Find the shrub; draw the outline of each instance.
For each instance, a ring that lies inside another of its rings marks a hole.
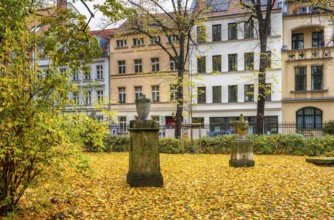
[[[117,136],[111,135],[106,137],[105,137],[104,141],[105,147],[105,152],[125,152],[129,151],[129,136]]]
[[[159,141],[159,149],[160,153],[167,153],[174,154],[181,153],[182,151],[182,145],[181,140],[172,138],[161,138]]]
[[[332,121],[328,121],[323,129],[323,131],[327,134],[332,134],[333,136],[334,132],[334,120],[330,120]]]

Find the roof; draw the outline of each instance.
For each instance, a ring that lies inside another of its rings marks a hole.
[[[116,32],[118,28],[111,28],[113,29],[108,29],[98,30],[90,31],[90,34],[94,36],[98,36],[102,37],[106,39],[109,39],[112,33]]]
[[[204,14],[208,18],[236,15],[250,13],[251,11],[245,7],[244,7],[240,4],[240,0],[206,0],[202,1],[198,1],[197,7],[203,7],[207,6],[210,7],[210,11]],[[281,10],[281,7],[278,5],[283,1],[276,0],[274,6],[273,5],[273,10]],[[261,0],[261,5],[263,5],[263,10],[267,9],[266,8],[266,4],[267,0]],[[245,4],[247,2],[252,2],[249,0],[244,0]]]

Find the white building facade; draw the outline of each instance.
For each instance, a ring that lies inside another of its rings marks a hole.
[[[194,31],[194,35],[197,35],[198,44],[192,46],[189,61],[189,66],[190,80],[192,80],[193,87],[191,92],[194,94],[192,112],[192,122],[199,122],[210,126],[210,131],[233,131],[233,126],[223,127],[221,124],[231,123],[239,118],[240,114],[244,114],[245,118],[251,123],[256,122],[256,113],[257,105],[256,101],[257,93],[257,71],[259,67],[260,54],[259,41],[257,34],[257,23],[252,24],[244,21],[250,16],[240,13],[231,13],[233,5],[229,5],[224,13],[219,12],[210,14],[206,20],[198,27]],[[272,13],[271,20],[271,28],[267,52],[271,54],[271,69],[266,72],[266,82],[268,90],[265,106],[265,122],[272,125],[264,129],[266,133],[278,133],[278,126],[272,126],[282,121],[281,106],[281,80],[282,12],[280,7],[276,6]],[[253,127],[251,124],[249,133],[253,133]],[[203,32],[205,32],[206,37],[202,40]]]

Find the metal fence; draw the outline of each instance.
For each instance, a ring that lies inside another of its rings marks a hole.
[[[324,134],[323,129],[326,125],[326,123],[313,123],[305,124],[289,123],[264,123],[264,135],[277,134],[297,134],[305,136],[320,136]],[[207,136],[213,137],[221,135],[231,134],[235,134],[234,123],[225,123],[223,124],[212,124],[197,126],[196,127],[184,126],[181,131],[182,136],[189,138],[198,139]],[[174,137],[175,128],[171,126],[160,126],[159,137]],[[122,127],[114,126],[110,126],[111,134],[116,135],[129,135],[127,128],[129,128],[128,124],[127,127]],[[256,127],[256,123],[249,123],[248,134],[255,134]]]

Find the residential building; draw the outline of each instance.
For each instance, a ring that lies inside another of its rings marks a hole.
[[[193,101],[195,104],[192,110],[192,122],[199,122],[210,126],[210,131],[215,131],[234,130],[233,125],[227,128],[220,125],[224,123],[231,123],[239,118],[241,112],[251,124],[249,133],[253,133],[254,126],[252,123],[256,123],[257,95],[257,76],[256,72],[259,68],[260,52],[257,25],[255,22],[248,22],[249,14],[241,7],[239,0],[233,0],[227,1],[222,0],[218,1],[207,1],[207,5],[213,10],[206,14],[206,18],[201,25],[206,28],[200,28],[196,27],[194,32],[200,32],[197,30],[206,30],[205,42],[201,35],[196,44],[191,48],[192,53],[189,60],[189,65],[190,79],[194,82],[192,92],[198,96]],[[282,30],[282,11],[280,2],[276,2],[271,17],[271,27],[267,50],[271,57],[270,64],[271,68],[267,70],[266,74],[267,92],[265,108],[265,123],[275,124],[275,126],[265,127],[265,133],[279,133],[277,124],[282,121],[281,108],[281,56],[280,51],[282,44],[281,36]]]
[[[136,114],[135,100],[141,96],[144,95],[152,101],[149,118],[158,121],[160,125],[165,125],[173,128],[175,119],[174,118],[176,112],[175,93],[175,83],[177,72],[175,63],[158,44],[159,42],[169,48],[171,43],[176,44],[178,40],[177,36],[171,36],[168,38],[164,35],[155,36],[150,38],[131,30],[127,21],[120,26],[116,32],[111,35],[110,42],[111,51],[110,56],[110,62],[111,66],[110,71],[110,98],[111,102],[110,109],[116,113],[115,121],[117,121],[116,125],[119,129],[113,133],[127,133],[126,126],[131,120],[135,120],[137,113]]]
[[[302,131],[305,129],[321,129],[324,122],[334,119],[334,79],[333,72],[334,62],[333,57],[334,53],[333,46],[333,34],[334,32],[332,19],[318,9],[314,9],[308,2],[297,3],[294,1],[286,1],[286,5],[283,18],[284,29],[282,55],[282,111],[283,121],[297,123],[296,129]]]

